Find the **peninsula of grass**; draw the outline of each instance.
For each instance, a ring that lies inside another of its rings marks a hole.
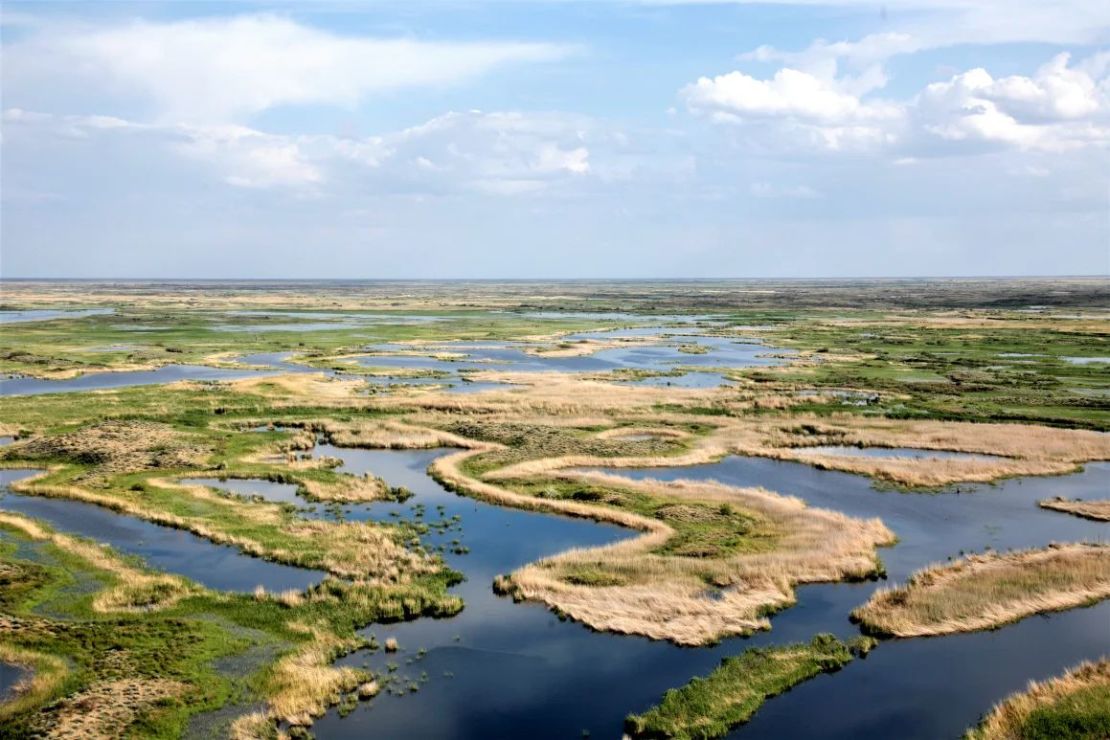
[[[683,687],[667,691],[659,704],[641,714],[630,714],[625,721],[625,732],[633,738],[688,740],[707,740],[725,735],[730,729],[749,720],[767,699],[787,691],[796,685],[820,674],[837,671],[850,662],[855,655],[868,652],[874,642],[867,638],[862,638],[847,644],[828,634],[820,634],[810,642],[767,648],[750,648],[738,656],[725,658],[717,668],[705,678],[696,677]]]
[[[1063,675],[1041,682],[1032,682],[1025,691],[1013,694],[997,705],[978,725],[965,734],[965,740],[1103,740],[1110,737],[1110,660],[1104,658],[1096,662],[1086,662],[1068,671]]]
[[[949,564],[935,565],[915,572],[904,586],[877,591],[867,603],[853,612],[853,617],[871,634],[903,637],[938,635],[995,628],[1035,614],[1065,610],[1092,604],[1110,597],[1110,546],[1098,544],[1067,544],[1040,549],[972,555]]]
[[[1092,500],[1070,500],[1058,497],[1037,502],[1040,507],[1065,513],[1096,521],[1110,521],[1110,499]]]

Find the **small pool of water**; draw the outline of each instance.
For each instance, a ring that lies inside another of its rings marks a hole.
[[[691,372],[676,376],[653,376],[635,380],[624,381],[638,385],[658,387],[694,388],[714,388],[727,383],[726,379],[721,373],[699,372]]]
[[[866,447],[826,445],[798,448],[794,451],[805,454],[856,457],[885,458],[933,459],[947,459],[985,461],[996,461],[1000,459],[1006,459],[1001,456],[930,449],[898,447]]]
[[[1070,364],[1078,365],[1099,364],[1110,364],[1110,357],[1062,357],[1059,358]]]
[[[97,308],[95,309],[74,309],[70,310],[40,309],[12,310],[0,310],[0,324],[20,323],[61,319],[75,319],[99,315],[106,315],[114,313],[115,309],[111,308]]]
[[[185,576],[210,588],[218,590],[249,592],[259,585],[271,591],[306,588],[326,577],[324,572],[274,563],[244,554],[234,547],[216,544],[186,531],[162,526],[91,504],[72,500],[23,495],[10,491],[9,486],[12,482],[38,472],[25,470],[0,470],[0,509],[42,519],[59,531],[83,536],[110,545],[120,552],[141,557],[152,567]]]
[[[0,661],[0,702],[12,697],[14,688],[21,682],[28,678],[32,675],[32,671],[25,667]]]
[[[279,370],[256,370],[217,368],[194,365],[167,365],[154,370],[90,373],[65,380],[54,380],[24,377],[0,378],[0,396],[19,396],[74,392],[118,388],[133,386],[169,383],[185,380],[232,380],[267,374],[276,374]]]
[[[669,372],[679,367],[707,368],[672,376],[656,376],[627,382],[648,385],[693,388],[716,387],[726,382],[722,374],[708,368],[782,365],[786,360],[764,345],[727,337],[686,334],[667,336],[666,340],[656,344],[632,344],[599,350],[589,355],[564,357],[531,353],[527,350],[535,345],[516,342],[501,343],[477,340],[442,343],[420,347],[426,355],[384,354],[361,356],[357,362],[368,367],[438,370],[452,373],[456,379],[460,371],[494,370],[518,373],[561,372],[608,372],[625,369]],[[665,332],[661,327],[654,326],[624,331],[630,336],[656,335]],[[412,347],[393,344],[382,344],[368,347],[375,351],[413,351]],[[569,337],[570,341],[583,338],[612,338],[616,332],[589,332]],[[432,356],[437,353],[459,355],[442,359]],[[694,346],[701,348],[703,352],[683,351]],[[456,388],[460,393],[475,389]],[[791,350],[776,353],[792,354]]]

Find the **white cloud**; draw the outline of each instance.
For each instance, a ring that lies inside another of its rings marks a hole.
[[[1062,151],[1090,146],[1110,147],[1110,54],[1102,53],[1071,66],[1069,54],[1059,54],[1030,76],[1015,75],[996,79],[979,67],[929,85],[911,99],[898,102],[876,99],[860,92],[859,77],[836,77],[839,59],[854,55],[866,63],[899,46],[904,40],[892,39],[864,45],[870,50],[857,54],[862,45],[819,43],[793,57],[767,48],[745,56],[764,61],[789,58],[813,71],[783,67],[766,80],[735,71],[712,78],[704,77],[679,91],[690,111],[742,129],[747,143],[772,151],[795,151],[800,147],[830,151],[860,151],[922,156],[1005,148],[1024,150]]]
[[[703,77],[682,90],[681,94],[690,109],[729,119],[740,119],[762,117],[787,117],[820,122],[842,122],[883,118],[891,112],[883,106],[863,104],[857,96],[842,91],[832,82],[793,68],[781,68],[769,80],[760,80],[736,70],[713,78]]]
[[[566,46],[543,43],[491,42],[440,42],[335,35],[276,15],[248,15],[165,22],[135,20],[122,25],[100,26],[42,23],[26,38],[4,45],[5,84],[9,101],[19,101],[19,94],[48,87],[91,88],[126,98],[137,97],[152,106],[160,120],[172,122],[227,122],[278,106],[316,104],[352,106],[369,95],[411,87],[457,83],[485,73],[504,64],[556,60],[574,51]]]
[[[1096,81],[1082,67],[1069,67],[1069,54],[1060,54],[1036,71],[1032,77],[1012,76],[995,79],[984,69],[978,68],[953,76],[949,81],[929,84],[912,103],[912,112],[923,139],[931,135],[943,141],[972,145],[1000,146],[1057,151],[1080,148],[1089,145],[1110,145],[1110,98],[1107,94],[1107,80]]]
[[[12,145],[22,136],[57,136],[76,141],[89,140],[88,147],[103,147],[112,136],[135,149],[153,145],[156,152],[167,152],[204,165],[230,186],[254,188],[282,188],[321,193],[331,181],[347,178],[347,186],[431,193],[471,190],[508,195],[535,192],[593,175],[589,140],[611,147],[619,146],[620,137],[592,120],[577,116],[474,111],[445,114],[413,127],[372,137],[345,138],[328,135],[277,135],[234,124],[146,124],[95,116],[60,116],[8,108],[2,117]]]

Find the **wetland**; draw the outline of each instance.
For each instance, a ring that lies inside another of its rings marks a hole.
[[[1096,735],[1108,687],[1091,663],[1110,653],[1104,558],[1108,524],[1097,515],[1110,487],[1110,381],[1100,360],[1110,353],[1110,290],[1098,282],[1045,280],[978,285],[937,281],[928,292],[913,284],[729,284],[304,283],[241,286],[7,283],[0,345],[0,579],[0,735],[24,738],[82,728],[86,736],[387,737],[955,737],[1000,723],[1049,722]],[[1002,616],[989,611],[1001,592],[1017,607]],[[1063,556],[1096,560],[1079,577]],[[1078,699],[1054,700],[1075,683]]]

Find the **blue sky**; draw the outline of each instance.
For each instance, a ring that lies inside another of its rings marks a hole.
[[[4,3],[2,15],[3,111],[0,276],[344,278],[805,277],[1110,273],[1110,4],[1083,0],[939,0],[748,2],[683,0],[411,1],[361,3]]]

